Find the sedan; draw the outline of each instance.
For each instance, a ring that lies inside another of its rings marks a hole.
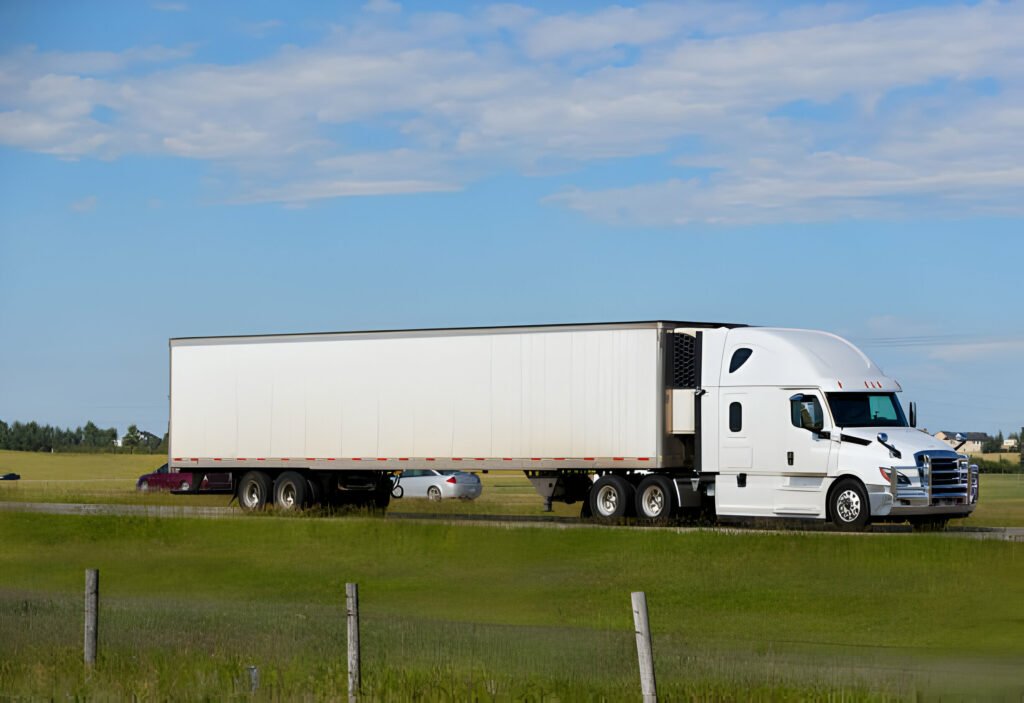
[[[155,471],[140,477],[137,482],[137,490],[141,491],[158,490],[170,490],[174,492],[222,493],[231,493],[233,489],[231,473],[201,473],[179,472],[169,469],[168,465],[164,464]]]
[[[138,491],[161,490],[189,491],[193,485],[193,475],[190,473],[171,471],[166,463],[154,471],[139,477],[136,487]]]
[[[482,485],[478,476],[466,472],[451,470],[406,470],[401,473],[397,491],[398,497],[425,497],[432,501],[439,501],[443,498],[475,499],[481,495]]]
[[[0,476],[0,480],[20,480],[20,475],[11,471],[10,473],[6,473]]]

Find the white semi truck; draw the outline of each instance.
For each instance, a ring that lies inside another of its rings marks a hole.
[[[582,514],[608,521],[631,516],[658,522],[688,511],[713,511],[718,517],[770,517],[830,520],[842,528],[861,529],[870,521],[897,520],[932,526],[972,513],[978,498],[978,469],[942,442],[916,429],[914,404],[907,419],[897,397],[902,388],[850,342],[826,332],[672,321],[170,339],[170,468],[195,474],[230,473],[243,509],[293,509],[316,503],[363,502],[386,508],[403,470],[430,468],[485,472],[523,471],[550,508],[552,501],[583,504]]]

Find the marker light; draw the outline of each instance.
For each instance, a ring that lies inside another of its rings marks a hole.
[[[908,477],[901,472],[897,472],[897,483],[900,485],[910,485],[910,481]],[[879,471],[887,483],[891,482],[891,471],[893,470],[883,467],[879,467]]]

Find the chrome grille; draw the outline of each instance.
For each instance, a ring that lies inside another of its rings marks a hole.
[[[916,457],[923,485],[929,485],[932,505],[968,502],[972,486],[972,477],[966,460],[955,454],[944,452],[940,454],[921,454]]]

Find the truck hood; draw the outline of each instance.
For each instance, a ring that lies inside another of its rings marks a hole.
[[[915,466],[914,454],[924,451],[934,452],[939,451],[951,452],[952,448],[944,442],[916,428],[898,427],[881,428],[841,428],[842,435],[866,441],[871,444],[857,448],[875,454],[883,466]],[[881,432],[888,434],[888,443],[901,452],[902,459],[894,459],[889,456],[889,451],[877,441],[877,435]],[[844,445],[844,450],[849,451],[853,450]]]

